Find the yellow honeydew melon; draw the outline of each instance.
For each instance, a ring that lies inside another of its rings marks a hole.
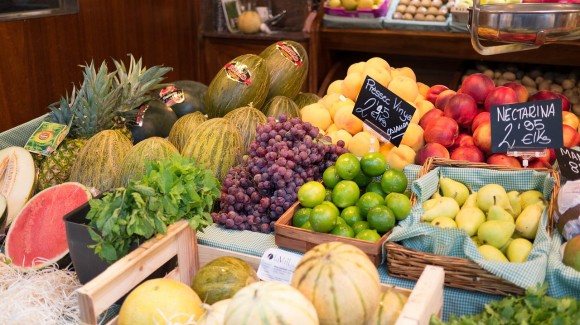
[[[21,147],[13,146],[0,150],[0,193],[6,198],[8,214],[6,224],[10,225],[14,219],[33,193],[36,177],[36,172],[34,163],[31,153]]]

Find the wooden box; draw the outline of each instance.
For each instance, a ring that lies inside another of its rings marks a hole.
[[[301,252],[305,252],[317,245],[326,242],[337,241],[347,243],[357,247],[367,254],[373,263],[377,266],[382,263],[383,253],[383,247],[389,233],[384,234],[379,241],[373,243],[368,241],[352,238],[338,236],[326,233],[320,233],[292,226],[292,219],[295,212],[299,207],[299,203],[295,202],[275,223],[275,243],[280,247],[291,249]]]

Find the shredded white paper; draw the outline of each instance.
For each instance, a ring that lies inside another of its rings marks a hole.
[[[24,271],[2,262],[2,253],[0,256],[0,324],[9,324],[14,325],[21,324],[58,325],[79,324],[79,308],[75,290],[81,286],[74,272],[60,269],[55,265],[38,270]]]

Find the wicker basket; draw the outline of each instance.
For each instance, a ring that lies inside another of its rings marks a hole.
[[[442,266],[445,270],[445,285],[451,287],[497,295],[506,295],[510,294],[523,295],[525,290],[508,281],[494,275],[469,259],[447,256],[437,255],[407,248],[395,242],[387,242],[386,247],[388,273],[392,276],[414,280],[418,279],[423,269],[427,265]],[[482,168],[502,171],[517,171],[522,169],[503,166],[435,158],[429,158],[419,172],[418,179],[436,167]],[[550,234],[553,228],[552,212],[560,185],[558,173],[551,169],[534,169],[541,172],[548,172],[555,182],[548,208],[548,233]],[[413,194],[411,198],[413,204],[417,204],[417,197]]]

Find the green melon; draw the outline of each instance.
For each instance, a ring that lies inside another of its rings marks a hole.
[[[94,188],[100,192],[108,190],[112,188],[114,184],[116,175],[119,173],[121,163],[133,145],[130,139],[117,130],[104,130],[91,137],[80,151],[72,166],[69,181],[74,182],[78,182],[90,188]]]
[[[259,280],[255,270],[245,261],[235,257],[225,256],[214,259],[200,269],[196,274],[192,282],[192,288],[206,304],[214,304],[215,302],[230,298],[238,291],[242,288],[250,284]]]
[[[294,101],[297,105],[299,109],[300,109],[305,106],[316,103],[320,100],[320,97],[316,94],[307,92],[303,93],[302,92],[293,98]]]
[[[285,115],[290,118],[295,117],[300,117],[300,112],[299,108],[293,100],[285,96],[275,96],[267,102],[264,106],[263,111],[267,117],[273,117],[277,119],[281,114]]]
[[[205,97],[205,105],[207,114],[210,118],[221,117],[236,108],[250,105],[252,102],[254,107],[260,108],[265,102],[269,87],[269,79],[270,79],[265,60],[259,56],[252,54],[245,54],[235,58],[224,66],[215,76],[208,87]]]
[[[265,115],[259,110],[251,106],[245,106],[236,109],[228,113],[224,117],[234,124],[238,129],[242,138],[243,143],[245,151],[247,151],[251,143],[255,138],[257,126],[266,124],[267,119]]]
[[[307,78],[309,62],[307,52],[301,44],[290,40],[283,41],[279,41],[267,47],[260,55],[265,60],[270,79],[270,84],[268,94],[266,101],[276,96],[285,96],[293,99],[299,92]]]
[[[160,137],[150,137],[138,143],[131,148],[121,163],[121,167],[115,181],[114,186],[117,187],[124,187],[128,185],[131,180],[141,179],[146,174],[146,162],[157,161],[161,161],[169,158],[173,155],[179,155],[179,152],[172,143],[165,139]]]
[[[204,114],[198,111],[199,112],[190,113],[183,116],[178,119],[172,127],[172,128],[167,139],[181,152],[186,143],[189,138],[194,132],[197,127],[202,123],[207,120]]]
[[[243,150],[243,143],[239,130],[228,119],[222,118],[214,118],[204,122],[197,127],[194,133],[188,140],[182,152],[182,156],[192,158],[197,163],[206,168],[210,169],[219,180],[223,181],[230,168],[237,164],[241,157]]]

